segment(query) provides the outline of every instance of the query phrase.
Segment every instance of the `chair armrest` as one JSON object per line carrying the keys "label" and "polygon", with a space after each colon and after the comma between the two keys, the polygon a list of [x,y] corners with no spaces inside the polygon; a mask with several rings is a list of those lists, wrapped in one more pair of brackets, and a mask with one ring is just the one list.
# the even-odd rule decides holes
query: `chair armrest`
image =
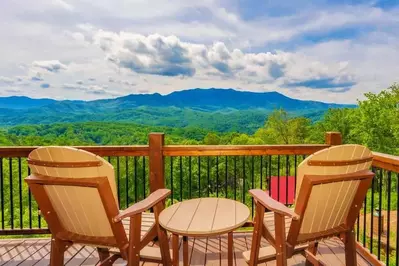
{"label": "chair armrest", "polygon": [[291,209],[287,207],[283,204],[275,200],[268,195],[263,190],[257,189],[251,189],[253,190],[249,190],[249,192],[257,202],[258,203],[262,204],[267,209],[280,214],[284,216],[288,216],[291,217],[295,220],[299,219],[299,215],[298,215]]}
{"label": "chair armrest", "polygon": [[122,211],[115,217],[113,219],[114,222],[119,222],[123,219],[143,212],[151,208],[160,202],[168,197],[171,193],[172,192],[168,189],[158,189],[143,200],[134,204],[128,208]]}

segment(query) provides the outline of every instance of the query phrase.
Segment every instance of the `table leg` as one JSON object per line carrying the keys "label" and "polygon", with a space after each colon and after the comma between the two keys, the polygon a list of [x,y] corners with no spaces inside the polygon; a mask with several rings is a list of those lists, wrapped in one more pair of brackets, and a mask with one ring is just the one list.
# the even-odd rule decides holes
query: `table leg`
{"label": "table leg", "polygon": [[188,254],[188,238],[187,236],[183,236],[183,264],[184,266],[188,266],[189,265]]}
{"label": "table leg", "polygon": [[229,232],[228,235],[228,266],[233,266],[233,232]]}
{"label": "table leg", "polygon": [[173,266],[179,266],[179,236],[176,234],[172,234],[172,242],[173,258],[172,257],[173,262]]}

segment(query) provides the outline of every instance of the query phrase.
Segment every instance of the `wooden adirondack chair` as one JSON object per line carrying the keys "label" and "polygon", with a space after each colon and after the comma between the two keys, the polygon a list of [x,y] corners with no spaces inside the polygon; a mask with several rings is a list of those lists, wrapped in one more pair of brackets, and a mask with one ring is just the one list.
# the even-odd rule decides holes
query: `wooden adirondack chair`
{"label": "wooden adirondack chair", "polygon": [[[75,243],[96,246],[99,254],[101,265],[112,265],[114,261],[120,257],[128,261],[128,266],[139,265],[140,259],[148,261],[161,262],[165,265],[171,265],[171,260],[166,232],[158,225],[158,216],[164,207],[164,201],[171,192],[167,189],[160,189],[152,193],[145,199],[122,211],[118,207],[118,201],[113,166],[102,158],[91,153],[69,147],[42,147],[31,152],[28,158],[28,163],[32,174],[25,179],[48,225],[52,235],[50,265],[62,265],[64,261],[64,253],[68,247]],[[146,245],[158,236],[160,248],[153,248]],[[153,214],[144,212],[151,208],[155,210]]]}
{"label": "wooden adirondack chair", "polygon": [[[316,256],[318,240],[335,236],[341,236],[345,245],[346,265],[356,265],[356,244],[353,232],[354,225],[373,178],[374,173],[369,170],[372,162],[372,153],[366,147],[358,145],[341,145],[328,148],[315,153],[307,158],[298,166],[297,185],[297,196],[294,209],[291,209],[269,197],[264,191],[257,189],[250,190],[250,194],[254,197],[256,204],[256,211],[254,221],[254,229],[251,250],[243,253],[244,257],[250,266],[270,260],[276,260],[278,266],[287,265],[287,259],[297,252],[304,252],[307,260],[307,265],[320,265],[324,264]],[[260,249],[260,244],[262,235],[272,245]],[[272,212],[265,213],[265,209]]]}

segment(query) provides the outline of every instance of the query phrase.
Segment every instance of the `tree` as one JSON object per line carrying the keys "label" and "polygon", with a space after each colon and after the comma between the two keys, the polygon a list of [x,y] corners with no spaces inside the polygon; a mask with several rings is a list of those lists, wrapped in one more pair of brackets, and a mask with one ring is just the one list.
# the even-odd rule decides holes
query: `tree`
{"label": "tree", "polygon": [[257,130],[254,136],[257,138],[262,139],[264,144],[286,144],[305,143],[306,139],[307,139],[309,130],[311,123],[309,119],[302,117],[290,118],[287,112],[281,109],[271,112],[267,119],[264,127]]}

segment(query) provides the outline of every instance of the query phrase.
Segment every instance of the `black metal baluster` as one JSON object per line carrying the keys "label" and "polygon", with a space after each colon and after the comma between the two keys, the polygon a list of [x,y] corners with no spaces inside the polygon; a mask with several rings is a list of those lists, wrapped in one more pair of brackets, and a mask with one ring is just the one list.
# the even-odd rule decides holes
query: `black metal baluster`
{"label": "black metal baluster", "polygon": [[245,167],[246,169],[245,164],[245,156],[242,157],[243,169],[243,178],[242,193],[242,201],[245,205],[245,191],[246,193],[245,189],[246,175],[245,171],[246,173]]}
{"label": "black metal baluster", "polygon": [[297,178],[297,155],[294,155],[294,178],[295,176],[294,183],[294,199],[296,199],[296,194]]}
{"label": "black metal baluster", "polygon": [[[397,235],[396,238],[396,250],[395,248],[396,254],[396,265],[398,265],[399,263],[399,238]],[[396,217],[399,217],[399,198],[397,195],[396,200]],[[396,186],[397,184],[396,191],[398,194],[399,192],[399,172],[397,175],[397,179]],[[399,219],[396,219],[396,228],[399,228]]]}
{"label": "black metal baluster", "polygon": [[118,157],[116,157],[117,161],[117,194],[118,198],[119,208],[121,208],[121,204],[120,191],[120,158]]}
{"label": "black metal baluster", "polygon": [[193,198],[192,197],[192,158],[190,157],[188,157],[189,161],[189,181],[188,179],[189,183],[189,199]]}
{"label": "black metal baluster", "polygon": [[[32,200],[30,188],[28,186],[28,198],[29,214],[29,228],[32,229]],[[29,166],[27,166],[28,176],[30,176],[31,172]]]}
{"label": "black metal baluster", "polygon": [[277,191],[278,189],[277,194],[277,198],[280,203],[280,155],[278,155],[277,160],[277,165],[278,163],[277,168]]}
{"label": "black metal baluster", "polygon": [[198,196],[200,199],[201,195],[201,188],[200,184],[201,178],[201,158],[202,157],[198,156]]}
{"label": "black metal baluster", "polygon": [[21,157],[18,157],[18,166],[19,184],[19,203],[20,225],[20,229],[24,228],[23,227],[23,217],[22,194],[22,168]]}
{"label": "black metal baluster", "polygon": [[40,230],[41,226],[41,214],[39,213],[41,213],[38,204],[37,206],[38,220],[38,227]]}
{"label": "black metal baluster", "polygon": [[391,202],[391,173],[389,170],[388,174],[387,187],[387,203],[388,207],[387,214],[387,233],[386,238],[387,236],[386,249],[386,265],[389,265],[390,241],[390,220]]}
{"label": "black metal baluster", "polygon": [[378,222],[378,240],[377,247],[378,245],[377,255],[379,261],[381,257],[381,241],[382,223],[381,219],[382,211],[382,194],[383,172],[381,168],[380,170],[379,189],[379,208],[378,215],[379,213]]}
{"label": "black metal baluster", "polygon": [[143,162],[142,175],[143,191],[143,199],[146,198],[147,195],[146,190],[146,163],[145,156],[141,157],[143,158]]}
{"label": "black metal baluster", "polygon": [[220,157],[216,156],[216,197],[218,197],[219,193],[219,158]]}
{"label": "black metal baluster", "polygon": [[138,172],[137,174],[138,166],[138,160],[136,156],[132,158],[134,158],[134,188],[135,198],[135,202],[138,202],[139,201],[138,196],[138,177],[137,179]]}
{"label": "black metal baluster", "polygon": [[359,242],[360,234],[359,230],[360,228],[360,212],[357,217],[357,225],[356,234],[356,238],[357,242]]}
{"label": "black metal baluster", "polygon": [[228,198],[228,185],[227,187],[228,181],[228,158],[229,157],[225,156],[225,198]]}
{"label": "black metal baluster", "polygon": [[125,198],[126,202],[125,203],[126,208],[128,208],[129,204],[129,195],[128,197],[129,191],[129,184],[128,179],[129,181],[128,163],[128,158],[129,157],[125,156],[125,187],[126,185],[125,190],[125,194],[126,192]]}
{"label": "black metal baluster", "polygon": [[263,189],[263,156],[260,156],[260,189]]}
{"label": "black metal baluster", "polygon": [[366,239],[367,223],[367,218],[366,220],[367,216],[367,193],[364,201],[364,207],[363,224],[363,246],[366,247]]}
{"label": "black metal baluster", "polygon": [[208,198],[210,195],[210,158],[208,155],[207,160],[207,182],[208,190],[207,188]]}
{"label": "black metal baluster", "polygon": [[182,156],[180,156],[179,159],[179,168],[180,184],[180,201],[183,201],[183,176],[182,161]]}
{"label": "black metal baluster", "polygon": [[[254,187],[254,167],[255,169],[254,162],[254,156],[251,156],[251,189],[255,188]],[[251,208],[252,218],[254,215],[254,200],[252,196],[251,198]]]}
{"label": "black metal baluster", "polygon": [[[375,178],[372,179],[371,196],[371,207],[370,212],[371,210],[370,219],[371,219],[370,224],[370,251],[373,255],[373,233],[374,223],[373,219],[374,203],[374,190]],[[373,167],[373,172],[376,173],[375,169]]]}
{"label": "black metal baluster", "polygon": [[269,163],[268,166],[269,168],[268,183],[269,196],[271,196],[272,185],[271,183],[272,167],[272,157],[270,154],[268,159]]}
{"label": "black metal baluster", "polygon": [[110,164],[111,162],[111,157],[109,156],[108,155],[107,159]]}
{"label": "black metal baluster", "polygon": [[37,205],[38,217],[38,228],[41,229],[41,213],[39,208]]}
{"label": "black metal baluster", "polygon": [[11,229],[14,229],[14,215],[13,193],[13,186],[12,169],[12,158],[9,158],[9,180],[10,198],[10,219]]}
{"label": "black metal baluster", "polygon": [[4,198],[4,182],[3,165],[3,158],[0,158],[0,191],[1,207],[1,211],[2,217],[1,222],[1,226],[4,231],[5,228],[5,217],[4,213],[5,209]]}
{"label": "black metal baluster", "polygon": [[234,156],[234,200],[236,200],[237,196],[237,179],[236,181],[237,173],[237,156]]}
{"label": "black metal baluster", "polygon": [[289,172],[289,155],[286,155],[286,205],[290,204],[288,202],[288,191],[289,191],[288,187],[289,183],[288,184]]}
{"label": "black metal baluster", "polygon": [[174,190],[173,186],[174,188],[173,181],[173,157],[170,157],[170,170],[171,186],[171,204],[173,204],[174,200]]}

